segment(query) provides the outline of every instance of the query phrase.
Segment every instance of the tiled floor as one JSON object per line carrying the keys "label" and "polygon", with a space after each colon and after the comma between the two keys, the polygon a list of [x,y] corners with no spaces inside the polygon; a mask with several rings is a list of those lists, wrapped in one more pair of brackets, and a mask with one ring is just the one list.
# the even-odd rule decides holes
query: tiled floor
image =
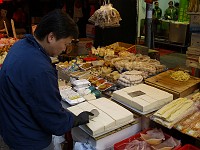
{"label": "tiled floor", "polygon": [[[155,45],[154,43],[154,49],[157,51],[161,50],[160,55],[160,60],[161,64],[163,64],[167,66],[167,68],[171,69],[174,68],[179,67],[183,68],[187,68],[186,65],[186,54],[185,54],[187,49],[186,47],[184,48],[176,46],[169,45],[165,44],[160,44],[156,43]],[[141,40],[138,44],[140,45],[144,45],[144,41],[143,40],[145,39]],[[168,50],[171,51],[173,51],[173,53],[169,53],[167,52]]]}
{"label": "tiled floor", "polygon": [[186,54],[176,53],[170,53],[172,54],[167,54],[163,56],[160,56],[160,60],[161,64],[162,64],[166,65],[168,69],[172,69],[177,67],[187,69],[186,64]]}

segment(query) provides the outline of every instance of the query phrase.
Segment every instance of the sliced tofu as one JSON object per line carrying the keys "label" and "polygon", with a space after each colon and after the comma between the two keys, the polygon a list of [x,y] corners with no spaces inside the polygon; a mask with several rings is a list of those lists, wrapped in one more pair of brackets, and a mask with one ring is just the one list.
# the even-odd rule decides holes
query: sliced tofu
{"label": "sliced tofu", "polygon": [[93,101],[90,101],[90,103],[97,107],[108,115],[115,120],[115,124],[118,125],[123,124],[121,123],[127,122],[127,123],[131,121],[133,121],[133,114],[129,111],[121,106],[112,101],[105,98],[101,98]]}
{"label": "sliced tofu", "polygon": [[83,109],[80,108],[75,106],[71,106],[73,107],[66,108],[75,115],[78,116],[82,111],[83,113]]}
{"label": "sliced tofu", "polygon": [[[139,85],[128,87],[114,92],[113,94],[113,98],[126,104],[134,108],[140,110],[138,111],[145,112],[154,111],[158,109],[164,105],[172,101],[173,99],[173,95],[169,93],[156,88],[145,84],[139,84]],[[131,97],[129,93],[134,94],[139,91],[140,95],[134,95],[134,97]]]}
{"label": "sliced tofu", "polygon": [[110,100],[105,98],[100,98],[100,99],[88,101],[89,102],[84,102],[68,108],[68,110],[72,112],[77,115],[82,112],[85,111],[90,111],[93,109],[97,109],[99,113],[100,114],[96,117],[92,119],[91,119],[89,123],[85,125],[82,125],[81,128],[82,128],[91,134],[92,136],[101,135],[109,131],[111,131],[121,126],[129,123],[133,121],[134,120],[133,115],[131,112],[121,106]]}

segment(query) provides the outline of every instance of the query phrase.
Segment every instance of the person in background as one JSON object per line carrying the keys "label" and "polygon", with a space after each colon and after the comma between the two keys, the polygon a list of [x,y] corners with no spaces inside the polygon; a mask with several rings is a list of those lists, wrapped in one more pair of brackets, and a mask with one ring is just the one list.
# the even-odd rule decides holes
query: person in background
{"label": "person in background", "polygon": [[18,7],[14,13],[13,12],[13,17],[12,17],[15,22],[16,29],[17,28],[25,28],[26,24],[26,16],[22,8],[20,6],[19,9]]}
{"label": "person in background", "polygon": [[175,9],[176,9],[175,16],[175,20],[178,20],[179,7],[179,3],[177,1],[174,5]]}
{"label": "person in background", "polygon": [[159,2],[155,1],[157,2],[154,2],[153,17],[152,19],[154,20],[152,20],[153,26],[152,30],[153,28],[153,35],[154,37],[158,36],[158,35],[160,32],[161,27],[161,23],[159,19],[161,19],[162,15],[162,11],[160,7],[159,6]]}
{"label": "person in background", "polygon": [[177,19],[176,16],[177,11],[176,13],[177,10],[174,8],[173,4],[173,1],[171,1],[168,3],[169,7],[165,10],[165,12],[164,16],[166,20],[174,20],[174,21]]}
{"label": "person in background", "polygon": [[10,34],[10,33],[12,29],[11,30],[11,25],[10,21],[7,17],[7,10],[3,9],[1,9],[0,12],[0,33],[6,33],[5,29],[4,22],[5,21],[9,34]]}
{"label": "person in background", "polygon": [[57,9],[44,16],[36,28],[33,35],[31,34],[25,35],[25,37],[14,44],[10,49],[0,71],[0,134],[7,145],[13,150],[53,150],[52,135],[62,135],[71,130],[72,128],[89,122],[89,116],[94,114],[90,112],[85,111],[76,116],[62,107],[61,102],[61,96],[59,90],[57,72],[53,66],[52,67],[50,56],[54,57],[58,55],[63,51],[64,51],[73,38],[78,38],[78,28],[74,21],[65,13],[59,9]]}
{"label": "person in background", "polygon": [[153,16],[153,18],[160,19],[162,16],[162,11],[160,7],[159,6],[159,2],[155,1],[157,2],[154,2]]}

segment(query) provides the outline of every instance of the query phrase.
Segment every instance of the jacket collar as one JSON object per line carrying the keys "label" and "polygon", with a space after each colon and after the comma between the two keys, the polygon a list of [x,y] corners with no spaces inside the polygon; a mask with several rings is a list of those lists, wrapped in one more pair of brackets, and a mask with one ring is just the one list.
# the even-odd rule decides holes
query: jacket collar
{"label": "jacket collar", "polygon": [[45,54],[49,61],[51,62],[50,56],[46,53],[45,49],[38,43],[32,34],[25,34],[25,38],[26,38],[28,42],[36,48],[40,50],[41,52]]}

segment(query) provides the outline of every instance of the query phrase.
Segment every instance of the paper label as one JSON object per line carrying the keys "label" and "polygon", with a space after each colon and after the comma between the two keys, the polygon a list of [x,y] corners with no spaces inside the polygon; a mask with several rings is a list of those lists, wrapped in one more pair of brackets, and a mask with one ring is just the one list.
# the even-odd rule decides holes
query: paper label
{"label": "paper label", "polygon": [[127,94],[130,95],[128,96],[135,97],[140,96],[146,94],[144,92],[140,91],[135,91]]}

